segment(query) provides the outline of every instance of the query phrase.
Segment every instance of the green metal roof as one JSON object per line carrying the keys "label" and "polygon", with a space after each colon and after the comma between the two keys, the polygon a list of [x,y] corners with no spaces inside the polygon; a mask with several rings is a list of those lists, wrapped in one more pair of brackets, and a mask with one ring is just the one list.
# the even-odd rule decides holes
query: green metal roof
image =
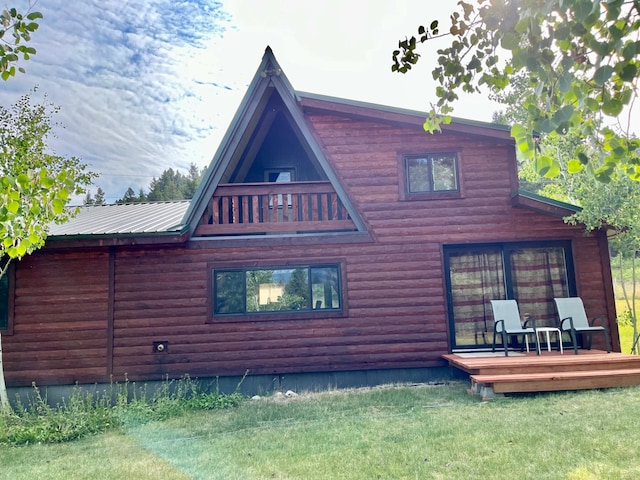
{"label": "green metal roof", "polygon": [[57,239],[76,237],[99,236],[152,235],[180,234],[186,227],[182,222],[185,213],[190,203],[189,199],[182,201],[157,202],[87,206],[80,207],[79,214],[62,225],[52,224],[49,231],[49,239]]}

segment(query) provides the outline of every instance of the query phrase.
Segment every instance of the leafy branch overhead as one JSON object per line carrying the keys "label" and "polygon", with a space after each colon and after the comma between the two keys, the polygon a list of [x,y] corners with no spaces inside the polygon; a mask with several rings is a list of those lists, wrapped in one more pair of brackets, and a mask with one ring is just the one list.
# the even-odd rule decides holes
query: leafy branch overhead
{"label": "leafy branch overhead", "polygon": [[32,106],[29,95],[25,95],[11,108],[0,107],[0,263],[5,269],[11,259],[19,259],[43,246],[51,223],[63,223],[76,213],[66,207],[73,195],[80,195],[96,175],[86,171],[86,166],[74,157],[67,158],[48,153],[46,140],[51,130],[51,117],[58,109],[46,101]]}
{"label": "leafy branch overhead", "polygon": [[530,87],[520,100],[527,113],[526,121],[513,126],[512,131],[520,153],[526,159],[534,159],[538,172],[549,177],[558,176],[560,166],[556,158],[539,154],[536,144],[536,134],[558,136],[573,130],[582,138],[598,138],[601,147],[596,158],[577,148],[568,164],[569,172],[579,171],[589,165],[598,180],[608,182],[619,166],[633,180],[640,180],[640,140],[630,130],[631,111],[638,94],[638,80],[640,72],[640,0],[479,0],[475,3],[459,1],[459,10],[452,13],[449,31],[441,34],[438,20],[430,23],[429,28],[419,27],[418,35],[401,41],[393,54],[392,72],[406,73],[421,57],[417,50],[420,45],[446,35],[452,39],[448,46],[437,50],[436,64],[431,73],[437,83],[436,92],[437,101],[425,122],[425,130],[432,132],[451,120],[450,113],[461,92],[480,93],[484,87],[494,95],[508,89],[513,78],[523,73]]}
{"label": "leafy branch overhead", "polygon": [[[8,8],[0,12],[0,77],[5,81],[16,74],[16,64],[20,59],[27,60],[36,53],[36,49],[24,44],[31,40],[31,34],[37,30],[40,25],[35,21],[44,17],[40,12],[30,11],[25,14],[20,13],[14,8]],[[24,68],[18,66],[17,70],[23,73],[25,72]]]}

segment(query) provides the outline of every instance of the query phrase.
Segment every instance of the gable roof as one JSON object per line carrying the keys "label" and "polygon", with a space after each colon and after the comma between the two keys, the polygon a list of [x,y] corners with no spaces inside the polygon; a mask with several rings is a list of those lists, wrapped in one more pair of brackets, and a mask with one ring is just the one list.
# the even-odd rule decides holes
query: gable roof
{"label": "gable roof", "polygon": [[[427,113],[421,111],[398,108],[328,96],[295,91],[277,61],[271,49],[267,47],[255,75],[192,200],[181,201],[81,207],[79,215],[63,225],[51,225],[49,238],[53,240],[88,239],[96,240],[100,245],[130,243],[184,242],[193,234],[218,185],[229,180],[226,174],[230,165],[239,162],[246,146],[269,130],[259,124],[274,120],[267,110],[270,101],[276,94],[287,115],[287,119],[299,141],[314,163],[330,182],[359,232],[366,232],[366,227],[310,130],[304,115],[319,112],[413,127],[421,130]],[[450,124],[441,126],[443,133],[459,133],[479,136],[510,143],[514,142],[508,126],[477,121],[454,118]],[[553,204],[552,200],[519,191],[512,200],[514,206],[534,209],[543,213],[561,216],[573,213],[571,206]]]}
{"label": "gable roof", "polygon": [[303,113],[299,105],[300,98],[291,85],[275,58],[271,49],[267,47],[254,77],[204,177],[184,218],[183,222],[188,225],[191,233],[195,231],[196,227],[219,183],[224,182],[225,171],[232,161],[236,161],[253,134],[269,100],[273,92],[279,96],[290,119],[295,133],[333,187],[356,227],[357,231],[366,231],[365,225],[328,162],[305,120]]}

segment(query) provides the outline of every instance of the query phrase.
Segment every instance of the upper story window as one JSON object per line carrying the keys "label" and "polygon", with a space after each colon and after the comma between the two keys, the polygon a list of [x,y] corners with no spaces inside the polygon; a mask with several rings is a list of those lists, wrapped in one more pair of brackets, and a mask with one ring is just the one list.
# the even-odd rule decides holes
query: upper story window
{"label": "upper story window", "polygon": [[342,295],[340,265],[302,265],[285,267],[232,269],[225,268],[214,269],[212,274],[213,284],[213,315],[243,315],[279,312],[283,313],[290,312],[337,311],[342,309]]}
{"label": "upper story window", "polygon": [[456,196],[460,196],[458,155],[454,152],[443,152],[418,155],[405,155],[402,160],[404,185],[403,194],[404,199],[420,198],[419,199]]}

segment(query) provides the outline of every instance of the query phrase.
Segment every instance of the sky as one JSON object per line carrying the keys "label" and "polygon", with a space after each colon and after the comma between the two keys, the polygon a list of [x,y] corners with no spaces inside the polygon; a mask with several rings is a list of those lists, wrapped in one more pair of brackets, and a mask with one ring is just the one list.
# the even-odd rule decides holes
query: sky
{"label": "sky", "polygon": [[[94,194],[98,186],[105,190],[108,204],[122,197],[129,186],[137,193],[169,167],[186,174],[191,162],[202,168],[209,164],[261,61],[265,48],[269,46],[295,90],[428,112],[435,98],[428,49],[423,47],[421,62],[406,76],[391,72],[391,54],[400,39],[417,34],[417,27],[437,19],[445,25],[458,0],[417,1],[413,0],[56,0],[37,0],[33,8],[44,14],[30,44],[38,53],[22,65],[28,71],[0,84],[0,105],[8,107],[37,86],[32,98],[39,101],[44,95],[61,109],[53,118],[61,124],[48,144],[57,155],[78,157],[99,175],[91,189]],[[463,98],[457,105],[453,116],[490,122],[493,111],[500,108],[481,94]],[[9,5],[25,12],[28,8],[27,0],[8,0]]]}

